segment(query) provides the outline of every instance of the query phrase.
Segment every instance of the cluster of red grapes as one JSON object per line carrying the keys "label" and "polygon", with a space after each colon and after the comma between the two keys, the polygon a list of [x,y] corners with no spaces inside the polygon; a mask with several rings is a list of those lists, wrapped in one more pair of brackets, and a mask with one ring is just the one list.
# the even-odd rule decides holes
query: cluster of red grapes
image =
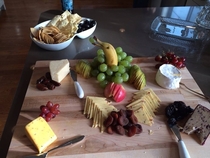
{"label": "cluster of red grapes", "polygon": [[61,106],[58,104],[54,104],[50,101],[48,101],[46,105],[41,105],[40,108],[41,111],[40,116],[42,117],[48,122],[52,119],[56,117],[56,114],[57,116],[60,112],[59,107]]}
{"label": "cluster of red grapes", "polygon": [[185,61],[186,61],[185,57],[180,57],[174,54],[174,52],[170,52],[170,51],[166,53],[161,54],[163,55],[158,55],[155,57],[155,61],[159,62],[161,62],[155,65],[155,66],[157,69],[163,64],[171,64],[178,68],[179,69],[184,68],[185,66]]}

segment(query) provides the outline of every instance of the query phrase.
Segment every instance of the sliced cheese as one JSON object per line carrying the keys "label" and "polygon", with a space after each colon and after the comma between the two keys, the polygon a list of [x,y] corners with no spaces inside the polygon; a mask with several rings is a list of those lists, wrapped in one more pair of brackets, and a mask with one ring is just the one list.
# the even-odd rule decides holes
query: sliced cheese
{"label": "sliced cheese", "polygon": [[109,113],[113,111],[117,111],[117,109],[113,106],[108,103],[106,99],[107,98],[99,97],[87,96],[86,99],[83,115],[84,113],[88,119],[92,119],[93,120],[92,127],[94,128],[98,127],[100,128],[100,132],[103,133],[105,129],[104,125],[103,124],[105,120],[108,116]]}
{"label": "sliced cheese", "polygon": [[163,64],[159,69],[157,73],[156,74],[156,81],[158,84],[159,85],[164,88],[169,89],[174,89],[179,88],[179,84],[181,80],[181,74],[179,70],[174,66],[170,64]]}
{"label": "sliced cheese", "polygon": [[207,108],[199,104],[195,109],[193,113],[186,123],[183,129],[183,132],[189,134],[193,133],[195,132],[199,138],[200,140],[201,145],[203,145],[208,137],[210,133],[210,109]]}
{"label": "sliced cheese", "polygon": [[66,59],[62,59],[64,60],[58,60],[50,61],[49,66],[50,72],[52,79],[52,80],[56,81],[60,83],[67,75],[70,71],[70,64],[68,60]]}
{"label": "sliced cheese", "polygon": [[137,118],[139,123],[147,124],[147,125],[151,126],[153,123],[153,119],[149,117],[149,115],[146,110],[145,107],[141,107],[141,108],[135,111],[134,112],[134,113]]}
{"label": "sliced cheese", "polygon": [[38,149],[39,153],[43,152],[47,147],[57,139],[57,137],[51,128],[48,124],[42,117],[39,117],[37,118],[25,126],[25,129],[27,137],[28,137],[35,146]]}
{"label": "sliced cheese", "polygon": [[133,110],[135,115],[138,119],[138,122],[146,124],[151,126],[154,122],[153,121],[153,117],[155,117],[155,113],[157,109],[160,105],[160,100],[157,95],[156,95],[152,89],[144,89],[139,91],[135,93],[134,94],[132,98],[132,102],[125,107],[128,109]]}

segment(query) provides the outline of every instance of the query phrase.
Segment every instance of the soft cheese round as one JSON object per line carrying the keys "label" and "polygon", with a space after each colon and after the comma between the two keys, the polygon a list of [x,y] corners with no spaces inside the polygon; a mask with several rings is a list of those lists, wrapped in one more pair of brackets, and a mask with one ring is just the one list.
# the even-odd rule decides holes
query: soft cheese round
{"label": "soft cheese round", "polygon": [[164,65],[160,66],[158,72],[156,74],[156,82],[162,87],[168,89],[174,89],[179,88],[179,84],[181,80],[181,74],[179,70],[180,69],[178,69],[174,66],[170,64],[162,64]]}

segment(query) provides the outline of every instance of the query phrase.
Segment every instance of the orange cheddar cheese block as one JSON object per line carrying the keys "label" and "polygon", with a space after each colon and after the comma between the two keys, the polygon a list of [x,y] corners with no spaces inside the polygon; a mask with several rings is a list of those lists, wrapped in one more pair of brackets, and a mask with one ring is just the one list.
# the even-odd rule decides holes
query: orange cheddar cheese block
{"label": "orange cheddar cheese block", "polygon": [[57,137],[49,125],[42,117],[39,117],[29,123],[25,126],[25,131],[27,136],[35,146],[38,150],[40,154],[41,153],[52,143],[57,139]]}

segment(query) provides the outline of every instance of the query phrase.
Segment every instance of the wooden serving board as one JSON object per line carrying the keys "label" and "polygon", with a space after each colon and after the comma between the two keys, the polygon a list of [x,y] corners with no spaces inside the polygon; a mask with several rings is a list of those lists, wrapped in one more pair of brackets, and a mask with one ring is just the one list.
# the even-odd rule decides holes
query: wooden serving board
{"label": "wooden serving board", "polygon": [[[35,68],[31,78],[19,118],[17,123],[8,154],[8,158],[20,157],[37,153],[36,149],[25,135],[24,130],[25,125],[40,115],[40,105],[44,105],[49,101],[60,104],[60,109],[61,113],[55,118],[49,122],[49,124],[57,136],[59,138],[48,149],[78,135],[84,135],[86,136],[84,140],[74,145],[62,148],[49,153],[49,157],[57,158],[58,157],[66,158],[73,157],[121,157],[163,157],[178,158],[178,149],[175,137],[167,126],[166,123],[166,118],[164,115],[164,110],[167,105],[175,101],[182,101],[194,108],[198,103],[210,108],[210,104],[206,100],[201,98],[190,92],[184,87],[174,90],[170,90],[164,89],[157,85],[155,81],[156,71],[154,58],[135,58],[133,63],[140,65],[141,69],[145,73],[147,81],[147,87],[153,89],[153,90],[161,100],[161,106],[156,114],[154,121],[154,125],[150,126],[142,124],[143,130],[141,134],[131,137],[123,136],[116,134],[110,135],[106,133],[100,133],[99,128],[91,128],[92,120],[87,119],[82,113],[86,99],[79,99],[76,95],[71,77],[69,75],[61,82],[61,86],[53,90],[42,91],[36,90],[36,80],[49,71],[49,61],[39,61],[35,64]],[[182,137],[190,153],[191,157],[205,157],[210,154],[209,146],[210,144],[210,139],[207,140],[204,146],[200,145],[198,140],[195,135],[190,136],[182,133]],[[103,96],[103,91],[97,82],[94,78],[89,79],[85,79],[78,75],[78,80],[84,90],[85,96]],[[183,83],[195,90],[202,93],[200,89],[191,75],[188,70],[185,68],[181,70],[182,80]],[[120,103],[113,103],[118,109],[123,108],[131,98],[133,92],[136,92],[132,85],[123,84],[127,92],[126,99]],[[70,60],[70,65],[75,65],[76,60]]]}

